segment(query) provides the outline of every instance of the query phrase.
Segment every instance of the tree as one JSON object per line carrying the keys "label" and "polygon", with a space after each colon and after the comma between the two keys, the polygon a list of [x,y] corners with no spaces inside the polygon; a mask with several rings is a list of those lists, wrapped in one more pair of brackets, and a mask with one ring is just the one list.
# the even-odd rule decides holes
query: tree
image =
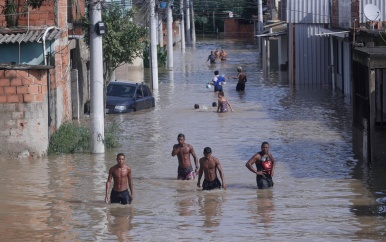
{"label": "tree", "polygon": [[[102,18],[106,28],[106,32],[103,36],[103,50],[104,72],[103,76],[106,85],[108,85],[112,74],[116,68],[126,63],[132,64],[135,58],[142,57],[144,48],[147,41],[147,29],[144,27],[136,25],[132,20],[133,16],[133,11],[125,9],[118,4],[113,3],[104,6],[102,13]],[[85,34],[85,41],[89,46],[89,25],[86,23]]]}

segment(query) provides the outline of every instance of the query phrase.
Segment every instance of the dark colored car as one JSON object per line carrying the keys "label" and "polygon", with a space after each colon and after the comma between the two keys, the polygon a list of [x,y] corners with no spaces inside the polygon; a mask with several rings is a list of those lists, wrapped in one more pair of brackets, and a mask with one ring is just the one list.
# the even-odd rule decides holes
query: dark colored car
{"label": "dark colored car", "polygon": [[135,83],[116,81],[114,81],[109,83],[107,87],[106,96],[106,113],[123,113],[145,109],[151,108],[155,106],[155,100],[152,95],[151,91],[147,85],[143,83]]}

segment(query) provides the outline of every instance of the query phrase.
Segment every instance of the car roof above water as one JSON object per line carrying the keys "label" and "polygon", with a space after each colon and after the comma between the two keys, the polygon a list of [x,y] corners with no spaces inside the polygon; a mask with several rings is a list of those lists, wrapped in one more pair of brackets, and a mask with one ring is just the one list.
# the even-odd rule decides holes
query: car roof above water
{"label": "car roof above water", "polygon": [[117,81],[112,81],[108,84],[110,85],[110,84],[114,85],[118,84],[116,85],[122,85],[135,86],[140,84],[142,83],[128,81],[124,81],[116,80]]}

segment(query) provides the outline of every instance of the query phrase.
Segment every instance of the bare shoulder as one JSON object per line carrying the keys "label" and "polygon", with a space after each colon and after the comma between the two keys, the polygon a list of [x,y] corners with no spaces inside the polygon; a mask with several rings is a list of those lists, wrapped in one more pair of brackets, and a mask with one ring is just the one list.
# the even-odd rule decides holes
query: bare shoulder
{"label": "bare shoulder", "polygon": [[212,156],[213,161],[217,164],[220,164],[220,162],[218,158],[214,156]]}
{"label": "bare shoulder", "polygon": [[109,171],[110,173],[114,172],[117,168],[117,165],[113,165],[115,166],[110,167]]}
{"label": "bare shoulder", "polygon": [[260,159],[260,155],[261,154],[257,153],[253,155],[249,161],[254,163],[255,162],[259,160]]}
{"label": "bare shoulder", "polygon": [[131,171],[131,167],[130,167],[126,165],[124,165],[124,167],[127,171]]}

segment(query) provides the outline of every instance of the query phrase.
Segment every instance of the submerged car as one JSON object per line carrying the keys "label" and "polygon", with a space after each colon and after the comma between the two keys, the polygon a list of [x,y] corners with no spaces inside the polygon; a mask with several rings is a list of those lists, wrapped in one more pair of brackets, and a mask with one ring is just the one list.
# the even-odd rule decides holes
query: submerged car
{"label": "submerged car", "polygon": [[106,113],[123,113],[141,110],[150,108],[155,107],[155,99],[152,95],[151,91],[147,85],[143,83],[135,83],[118,81],[114,81],[109,83],[107,87],[106,94]]}

